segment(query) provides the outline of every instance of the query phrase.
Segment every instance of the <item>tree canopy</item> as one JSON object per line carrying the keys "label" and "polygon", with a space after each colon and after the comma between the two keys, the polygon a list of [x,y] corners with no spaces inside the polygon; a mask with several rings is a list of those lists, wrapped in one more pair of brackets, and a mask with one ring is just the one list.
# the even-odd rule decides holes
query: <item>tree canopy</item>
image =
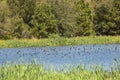
{"label": "tree canopy", "polygon": [[57,35],[63,37],[69,37],[82,36],[109,35],[120,35],[120,0],[0,0],[0,39],[4,39],[23,38],[33,38],[31,37],[38,38],[47,38],[52,35]]}

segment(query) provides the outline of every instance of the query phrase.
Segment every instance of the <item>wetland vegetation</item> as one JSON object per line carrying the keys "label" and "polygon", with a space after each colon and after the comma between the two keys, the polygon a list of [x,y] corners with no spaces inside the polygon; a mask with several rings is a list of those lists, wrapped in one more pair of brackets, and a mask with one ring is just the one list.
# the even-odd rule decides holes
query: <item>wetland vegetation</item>
{"label": "wetland vegetation", "polygon": [[4,66],[6,65],[0,67],[0,80],[120,80],[120,65],[117,65],[118,70],[113,70],[111,67],[111,72],[108,72],[103,69],[99,67],[96,67],[94,71],[91,71],[84,68],[85,67],[77,66],[75,67],[71,70],[66,71],[65,69],[64,69],[60,71],[55,70],[53,69],[45,70],[42,65],[33,64],[21,65],[23,64],[17,65],[13,64],[13,65],[9,64],[9,65]]}
{"label": "wetland vegetation", "polygon": [[[98,50],[95,45],[93,50],[90,46],[90,48],[83,47],[83,52],[87,52],[87,59],[93,59],[93,57],[88,55],[93,55],[98,56],[98,60],[105,61],[109,63],[108,57],[110,59],[114,57],[113,55],[117,56],[119,59],[120,46],[118,46],[120,43],[120,0],[0,0],[0,63],[4,62],[7,58],[10,62],[10,60],[14,60],[14,58],[22,57],[24,56],[28,61],[28,55],[31,59],[34,56],[41,57],[40,53],[43,51],[37,52],[41,49],[40,48],[45,47],[47,49],[48,46],[59,46],[63,48],[63,46],[71,46],[78,45],[76,46],[84,45],[86,46],[94,44],[117,44],[117,47],[116,47],[109,45],[112,48],[106,47],[108,45],[104,45],[104,49],[100,47]],[[101,68],[96,67],[94,71],[88,70],[84,68],[79,67],[81,66],[72,67],[72,70],[69,70],[65,72],[61,70],[62,71],[58,71],[53,69],[45,70],[43,64],[42,65],[32,64],[11,64],[5,65],[0,64],[0,80],[120,80],[120,65],[117,65],[117,70],[112,68],[111,68],[110,72],[105,70]],[[66,57],[67,53],[61,52],[63,54],[57,55],[57,51],[54,56],[60,58],[59,60],[64,60],[63,57]],[[45,55],[43,59],[50,58],[54,59],[53,58],[53,54],[51,58],[50,56],[49,58],[48,53],[51,57],[50,53],[45,50],[43,52]],[[35,46],[39,48],[35,53],[28,53],[26,54],[27,51],[32,51],[30,49],[34,49]],[[72,53],[72,54],[76,53],[78,54],[82,53],[82,49],[76,49],[80,52],[76,52],[76,50],[69,52],[65,51],[68,53]],[[16,49],[15,52],[7,53],[10,50],[8,49],[13,50],[11,49]],[[101,55],[96,55],[91,52],[90,54],[90,50],[96,53],[99,53]],[[25,53],[23,48],[28,48],[26,52]],[[17,47],[18,48],[24,51],[17,51]],[[84,56],[78,55],[79,59]],[[61,59],[60,55],[64,55]],[[75,58],[75,54],[71,57]],[[73,47],[69,49],[72,51]],[[86,60],[86,56],[84,59]],[[73,61],[75,60],[69,59]],[[36,55],[39,54],[40,56]],[[65,67],[64,70],[66,70]],[[104,55],[104,59],[103,58]]]}
{"label": "wetland vegetation", "polygon": [[[119,80],[120,78],[120,65],[115,66],[110,68],[110,66],[109,65],[110,70],[105,70],[102,66],[100,67],[95,67],[88,69],[86,68],[88,67],[81,66],[77,66],[63,67],[63,69],[57,70],[48,66],[47,70],[42,63],[42,59],[45,64],[52,63],[58,64],[62,63],[59,61],[63,61],[66,65],[70,65],[68,63],[73,61],[73,63],[75,62],[74,60],[78,61],[80,60],[83,62],[86,60],[87,63],[86,66],[90,63],[96,61],[98,64],[102,62],[103,60],[104,65],[107,66],[107,63],[112,63],[112,58],[118,57],[119,60],[120,56],[120,53],[119,55],[120,50],[120,46],[118,45],[114,45],[114,44],[112,45],[104,45],[104,48],[101,44],[98,48],[97,46],[99,45],[94,45],[90,47],[90,45],[82,45],[84,47],[79,46],[73,47],[75,46],[69,46],[65,48],[65,46],[60,48],[61,47],[47,47],[41,48],[43,47],[33,48],[18,48],[18,51],[17,48],[0,49],[0,60],[4,62],[7,58],[9,62],[10,61],[14,62],[16,57],[17,61],[20,58],[25,58],[25,62],[26,61],[30,59],[34,59],[34,57],[38,57],[36,58],[40,59],[41,63],[37,64],[38,63],[29,63],[31,64],[24,62],[26,63],[12,64],[13,63],[7,64],[1,64],[0,67],[0,80],[40,80],[80,80]],[[79,64],[81,62],[78,62],[78,63]],[[68,59],[65,58],[69,57],[68,58]],[[116,61],[118,64],[117,60]],[[3,53],[2,51],[3,49]]]}
{"label": "wetland vegetation", "polygon": [[9,48],[24,47],[37,47],[52,46],[63,46],[78,45],[85,45],[89,44],[87,45],[92,44],[119,44],[120,42],[120,36],[91,36],[91,37],[89,36],[87,37],[81,37],[67,38],[61,37],[53,38],[39,39],[22,39],[8,40],[0,40],[0,48]]}

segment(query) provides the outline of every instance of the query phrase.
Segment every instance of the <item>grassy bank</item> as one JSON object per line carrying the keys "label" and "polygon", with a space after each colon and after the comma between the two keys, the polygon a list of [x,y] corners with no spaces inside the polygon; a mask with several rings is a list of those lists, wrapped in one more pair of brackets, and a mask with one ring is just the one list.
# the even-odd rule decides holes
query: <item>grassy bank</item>
{"label": "grassy bank", "polygon": [[44,68],[42,66],[38,65],[24,65],[20,64],[22,65],[9,65],[1,67],[0,68],[0,80],[120,80],[120,68],[118,65],[119,69],[117,70],[112,70],[111,68],[111,72],[108,72],[104,70],[101,68],[96,68],[95,71],[90,71],[80,67],[79,66],[75,67],[74,68],[72,71],[68,71],[64,72],[62,71],[48,70],[44,70]]}
{"label": "grassy bank", "polygon": [[113,44],[120,43],[120,36],[97,36],[95,37],[82,37],[68,38],[60,38],[62,37],[55,38],[41,39],[25,39],[17,40],[19,39],[11,40],[0,40],[0,48],[7,48],[22,47],[33,47],[48,46],[61,46],[76,45],[91,44]]}

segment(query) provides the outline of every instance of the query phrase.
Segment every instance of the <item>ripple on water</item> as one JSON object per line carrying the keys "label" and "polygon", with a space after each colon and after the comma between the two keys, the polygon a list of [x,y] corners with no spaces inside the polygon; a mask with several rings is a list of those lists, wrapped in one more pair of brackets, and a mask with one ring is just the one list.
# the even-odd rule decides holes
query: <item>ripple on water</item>
{"label": "ripple on water", "polygon": [[62,64],[66,65],[71,64],[86,64],[86,66],[89,66],[95,64],[99,64],[104,66],[105,67],[110,68],[111,65],[115,62],[114,60],[115,58],[120,59],[120,45],[116,44],[110,44],[106,45],[89,45],[73,46],[51,47],[42,47],[26,48],[12,48],[0,49],[0,64],[2,64],[6,61],[13,62],[17,62],[18,64],[21,59],[23,63],[27,63],[33,61],[35,59],[40,63],[45,65],[46,66],[50,65],[51,63],[54,66],[58,65],[62,65]]}

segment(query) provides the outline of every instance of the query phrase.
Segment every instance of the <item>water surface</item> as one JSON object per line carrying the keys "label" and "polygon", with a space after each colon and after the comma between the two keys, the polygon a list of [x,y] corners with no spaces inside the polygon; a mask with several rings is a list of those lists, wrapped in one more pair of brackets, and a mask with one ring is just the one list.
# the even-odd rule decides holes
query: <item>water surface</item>
{"label": "water surface", "polygon": [[10,61],[8,62],[12,63],[16,62],[18,64],[22,62],[23,63],[27,63],[32,62],[36,59],[38,63],[43,64],[46,68],[49,65],[51,65],[59,69],[60,65],[67,65],[72,64],[70,65],[85,64],[86,66],[95,65],[93,64],[101,65],[106,69],[110,69],[110,68],[115,62],[114,58],[120,60],[120,45],[118,44],[109,44],[105,45],[89,45],[73,46],[68,46],[52,47],[40,47],[24,48],[8,48],[0,49],[0,64],[4,64],[6,61]]}

